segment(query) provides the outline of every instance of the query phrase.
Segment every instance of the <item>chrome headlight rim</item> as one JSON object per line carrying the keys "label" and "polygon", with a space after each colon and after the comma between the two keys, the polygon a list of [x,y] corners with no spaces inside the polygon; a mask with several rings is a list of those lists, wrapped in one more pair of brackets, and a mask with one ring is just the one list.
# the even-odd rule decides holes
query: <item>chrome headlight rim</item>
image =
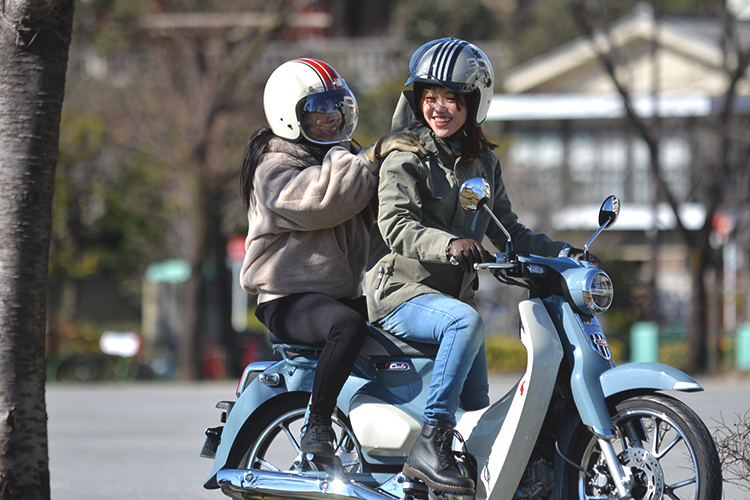
{"label": "chrome headlight rim", "polygon": [[574,303],[577,309],[584,314],[599,314],[608,310],[612,303],[613,299],[613,287],[611,279],[604,271],[591,269],[581,279],[574,282],[569,282],[569,289]]}
{"label": "chrome headlight rim", "polygon": [[612,282],[608,275],[602,271],[598,271],[588,274],[582,290],[583,299],[587,308],[595,314],[603,313],[611,306],[613,298],[613,287]]}

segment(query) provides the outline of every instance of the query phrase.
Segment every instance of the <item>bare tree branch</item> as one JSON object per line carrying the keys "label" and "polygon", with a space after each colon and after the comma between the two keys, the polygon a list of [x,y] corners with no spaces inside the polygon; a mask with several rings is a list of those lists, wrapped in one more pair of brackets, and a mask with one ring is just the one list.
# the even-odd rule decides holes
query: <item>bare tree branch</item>
{"label": "bare tree branch", "polygon": [[750,410],[742,416],[736,413],[737,420],[731,424],[726,423],[723,416],[716,422],[720,425],[715,429],[713,434],[720,460],[724,481],[735,485],[745,491],[750,491]]}
{"label": "bare tree branch", "polygon": [[[568,4],[571,10],[580,30],[590,40],[592,49],[596,52],[597,57],[610,78],[618,93],[622,98],[626,113],[628,117],[640,136],[647,144],[650,160],[649,165],[660,194],[664,197],[673,211],[680,232],[685,241],[689,241],[691,237],[682,220],[679,213],[679,202],[667,185],[661,173],[659,157],[659,143],[660,135],[657,128],[658,120],[650,126],[635,111],[631,93],[625,86],[616,72],[617,62],[615,45],[606,29],[597,29],[596,24],[591,18],[591,8],[586,6],[585,0],[573,0]],[[654,96],[654,114],[659,113],[656,104],[656,96]],[[653,44],[658,44],[658,40],[654,40]],[[659,22],[655,18],[654,23]]]}

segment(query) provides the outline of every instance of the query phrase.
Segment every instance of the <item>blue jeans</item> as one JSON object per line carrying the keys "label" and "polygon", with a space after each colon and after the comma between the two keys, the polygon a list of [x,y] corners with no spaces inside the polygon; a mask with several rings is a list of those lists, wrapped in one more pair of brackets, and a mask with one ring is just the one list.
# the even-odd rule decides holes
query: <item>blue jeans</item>
{"label": "blue jeans", "polygon": [[379,321],[378,325],[397,336],[421,342],[440,345],[435,361],[428,399],[423,416],[423,421],[433,426],[438,422],[456,422],[455,413],[460,402],[464,410],[475,410],[489,406],[489,390],[486,353],[484,341],[484,324],[479,314],[473,307],[456,299],[441,294],[433,293],[418,296],[402,304],[394,311]]}

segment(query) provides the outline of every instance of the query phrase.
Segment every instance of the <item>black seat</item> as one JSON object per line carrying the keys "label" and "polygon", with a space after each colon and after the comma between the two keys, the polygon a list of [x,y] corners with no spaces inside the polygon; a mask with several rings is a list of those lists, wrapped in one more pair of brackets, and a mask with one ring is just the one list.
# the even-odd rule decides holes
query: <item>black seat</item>
{"label": "black seat", "polygon": [[[397,337],[383,329],[369,324],[368,336],[359,354],[372,357],[435,357],[439,348],[439,344],[428,344]],[[268,338],[272,344],[289,344],[277,336],[271,331]],[[303,351],[312,349],[310,346],[298,345],[291,346],[293,351]]]}
{"label": "black seat", "polygon": [[373,325],[369,325],[368,336],[362,349],[361,354],[369,356],[383,356],[396,357],[400,356],[415,357],[434,357],[437,355],[439,344],[429,344],[398,337],[381,328]]}

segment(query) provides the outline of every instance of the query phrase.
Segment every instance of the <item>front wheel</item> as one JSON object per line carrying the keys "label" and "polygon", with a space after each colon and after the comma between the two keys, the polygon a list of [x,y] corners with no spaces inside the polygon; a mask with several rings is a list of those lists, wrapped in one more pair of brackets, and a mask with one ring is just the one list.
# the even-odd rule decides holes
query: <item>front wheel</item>
{"label": "front wheel", "polygon": [[[650,394],[626,398],[616,402],[610,410],[618,438],[614,444],[620,463],[633,472],[634,482],[632,497],[637,500],[720,500],[722,493],[722,480],[720,464],[714,441],[704,423],[691,409],[679,400],[663,394]],[[573,462],[580,465],[581,470],[570,468],[569,482],[570,490],[569,498],[584,500],[619,498],[607,466],[596,439],[587,429],[580,427],[576,437],[578,443],[572,456]]]}

